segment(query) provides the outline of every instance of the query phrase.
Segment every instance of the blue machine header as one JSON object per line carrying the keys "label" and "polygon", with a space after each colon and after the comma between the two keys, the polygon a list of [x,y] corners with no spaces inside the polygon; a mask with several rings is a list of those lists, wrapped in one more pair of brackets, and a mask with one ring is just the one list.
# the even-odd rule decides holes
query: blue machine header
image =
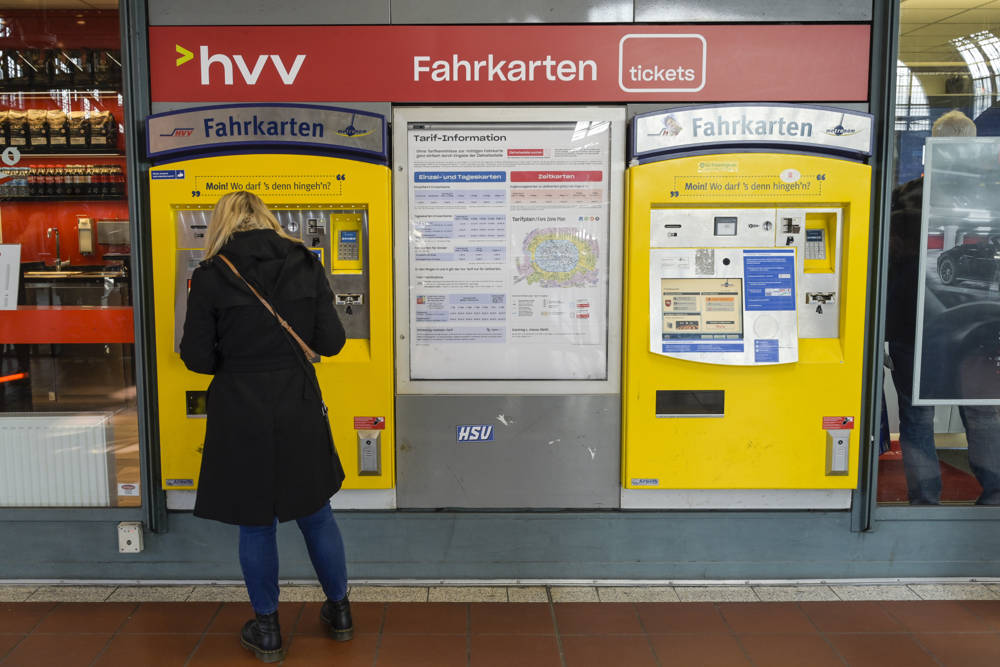
{"label": "blue machine header", "polygon": [[738,151],[776,148],[831,154],[859,159],[872,155],[873,117],[869,114],[832,108],[798,105],[746,104],[716,105],[675,108],[638,115],[633,119],[630,157],[643,161],[659,159],[673,154],[726,149]]}
{"label": "blue machine header", "polygon": [[365,111],[317,105],[260,103],[252,104],[204,106],[152,115],[146,119],[147,153],[151,158],[184,154],[227,152],[265,148],[293,148],[297,150],[324,154],[343,153],[380,162],[387,162],[386,122],[382,115]]}

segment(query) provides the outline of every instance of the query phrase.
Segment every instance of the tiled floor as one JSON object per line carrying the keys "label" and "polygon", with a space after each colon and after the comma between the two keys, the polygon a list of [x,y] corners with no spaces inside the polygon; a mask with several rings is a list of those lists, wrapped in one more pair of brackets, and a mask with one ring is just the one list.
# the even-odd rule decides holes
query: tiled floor
{"label": "tiled floor", "polygon": [[[569,589],[537,587],[502,588],[356,587],[355,596],[388,599],[424,598],[421,602],[353,601],[356,635],[352,642],[336,643],[326,637],[318,620],[319,601],[287,601],[279,609],[288,654],[285,665],[448,667],[455,666],[551,667],[738,666],[763,666],[994,667],[1000,664],[1000,599],[923,600],[826,600],[826,592],[850,586],[795,586],[802,601],[764,602],[758,592],[755,601],[640,601],[668,597],[665,591],[712,590],[683,587],[596,588],[593,602],[558,602]],[[91,602],[0,602],[0,666],[127,666],[260,665],[238,644],[237,631],[251,613],[247,602],[194,601],[180,602],[125,601]],[[451,598],[529,599],[541,592],[545,601],[507,602],[427,601],[448,591]],[[950,589],[963,596],[997,597],[992,587]],[[774,591],[782,587],[731,587],[724,594],[738,599],[757,588]],[[58,590],[49,586],[46,597],[58,598]],[[940,588],[926,592],[943,597]],[[856,589],[851,597],[865,597]]]}

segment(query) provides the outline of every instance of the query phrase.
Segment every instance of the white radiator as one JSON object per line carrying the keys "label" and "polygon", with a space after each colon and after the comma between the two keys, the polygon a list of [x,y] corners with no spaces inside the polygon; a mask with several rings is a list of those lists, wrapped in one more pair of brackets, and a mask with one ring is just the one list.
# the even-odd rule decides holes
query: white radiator
{"label": "white radiator", "polygon": [[107,447],[111,413],[66,414],[58,413],[0,413],[0,507],[63,507],[67,506],[96,507],[110,507],[109,453]]}

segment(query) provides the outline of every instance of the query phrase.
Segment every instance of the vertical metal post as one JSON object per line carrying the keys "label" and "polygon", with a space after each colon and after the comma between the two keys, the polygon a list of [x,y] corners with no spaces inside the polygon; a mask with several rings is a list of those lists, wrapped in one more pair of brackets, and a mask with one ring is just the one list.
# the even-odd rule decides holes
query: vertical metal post
{"label": "vertical metal post", "polygon": [[132,244],[132,266],[133,306],[135,333],[135,358],[142,500],[149,529],[154,532],[167,532],[166,499],[160,483],[159,431],[156,410],[155,326],[153,312],[151,249],[148,225],[149,195],[148,181],[145,176],[150,166],[144,155],[144,120],[150,113],[149,66],[147,31],[147,9],[145,0],[121,0],[119,5],[123,62],[123,82],[124,118],[128,180],[128,203]]}
{"label": "vertical metal post", "polygon": [[886,274],[888,258],[889,212],[893,183],[892,174],[895,134],[895,101],[896,65],[898,52],[899,0],[884,2],[874,1],[871,47],[870,107],[874,117],[875,138],[872,162],[873,174],[871,207],[873,224],[870,236],[869,255],[869,298],[866,319],[866,341],[862,404],[864,408],[860,433],[860,448],[859,483],[852,502],[852,531],[864,531],[872,529],[872,517],[877,498],[877,470],[881,412],[883,373]]}

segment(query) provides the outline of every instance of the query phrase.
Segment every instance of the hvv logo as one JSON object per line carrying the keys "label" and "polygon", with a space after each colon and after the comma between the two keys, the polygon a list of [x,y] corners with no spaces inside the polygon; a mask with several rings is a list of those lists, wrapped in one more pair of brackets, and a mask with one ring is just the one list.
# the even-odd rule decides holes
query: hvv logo
{"label": "hvv logo", "polygon": [[[224,85],[234,85],[234,64],[248,87],[255,85],[269,63],[273,66],[284,85],[293,85],[306,58],[305,54],[296,55],[290,67],[286,66],[281,56],[274,54],[263,54],[257,56],[251,69],[243,55],[210,54],[207,46],[201,44],[199,48],[200,84],[206,86],[212,84],[211,75],[221,67]],[[175,62],[178,67],[194,59],[194,53],[176,43],[175,47],[178,57]]]}
{"label": "hvv logo", "polygon": [[494,427],[491,425],[461,425],[456,427],[457,439],[458,442],[485,442],[494,440]]}

